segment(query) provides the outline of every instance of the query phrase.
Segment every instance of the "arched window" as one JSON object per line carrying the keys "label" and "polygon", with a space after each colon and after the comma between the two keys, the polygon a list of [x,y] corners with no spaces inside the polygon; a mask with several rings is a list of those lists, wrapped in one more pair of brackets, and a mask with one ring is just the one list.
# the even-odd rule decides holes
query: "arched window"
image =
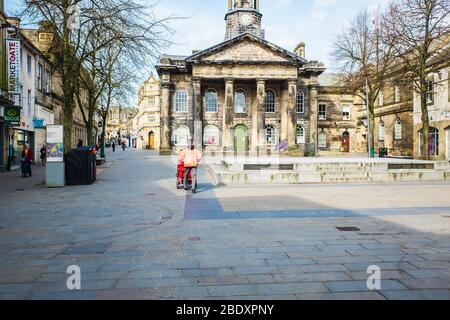
{"label": "arched window", "polygon": [[272,90],[268,90],[266,91],[265,100],[265,112],[268,113],[274,113],[276,110],[276,96],[274,91]]}
{"label": "arched window", "polygon": [[246,113],[246,94],[244,90],[243,90],[240,89],[235,92],[234,103],[235,113]]}
{"label": "arched window", "polygon": [[172,138],[174,145],[179,146],[187,146],[190,144],[190,140],[191,140],[189,128],[186,126],[180,126],[173,132],[173,136]]}
{"label": "arched window", "polygon": [[210,126],[205,127],[204,132],[204,145],[207,145],[212,146],[216,145],[216,146],[220,144],[220,131],[218,127],[213,125],[208,125]]}
{"label": "arched window", "polygon": [[304,113],[305,111],[304,99],[304,95],[303,91],[299,90],[297,93],[297,113]]}
{"label": "arched window", "polygon": [[273,145],[277,144],[277,139],[276,128],[272,125],[267,125],[265,129],[266,129],[266,141],[267,145]]}
{"label": "arched window", "polygon": [[206,91],[205,98],[205,111],[208,113],[214,113],[218,112],[218,97],[217,92],[213,89],[209,89]]}
{"label": "arched window", "polygon": [[385,141],[385,125],[383,121],[381,121],[378,128],[378,140],[381,141]]}
{"label": "arched window", "polygon": [[305,144],[305,131],[303,126],[301,125],[297,125],[297,129],[296,133],[297,139],[297,144]]}
{"label": "arched window", "polygon": [[176,103],[176,112],[188,112],[188,95],[187,90],[181,89],[180,89],[176,91],[176,95],[175,99]]}
{"label": "arched window", "polygon": [[[431,127],[430,129],[429,138],[429,144],[428,151],[430,156],[439,156],[439,130]],[[419,130],[419,140],[420,146],[419,151],[420,149],[420,155],[422,155],[422,134],[423,130]]]}
{"label": "arched window", "polygon": [[394,131],[394,139],[397,140],[402,140],[402,124],[401,120],[398,119],[395,124]]}
{"label": "arched window", "polygon": [[320,132],[318,135],[318,147],[324,149],[322,148],[327,148],[327,136],[325,132]]}

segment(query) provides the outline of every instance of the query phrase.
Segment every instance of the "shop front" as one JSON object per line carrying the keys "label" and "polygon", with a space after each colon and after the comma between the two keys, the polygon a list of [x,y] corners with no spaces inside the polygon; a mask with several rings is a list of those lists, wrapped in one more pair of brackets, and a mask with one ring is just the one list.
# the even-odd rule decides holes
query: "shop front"
{"label": "shop front", "polygon": [[26,143],[33,149],[34,143],[34,132],[22,130],[17,128],[9,128],[8,132],[9,140],[9,159],[10,163],[9,164],[10,170],[16,170],[20,168],[21,162],[20,163],[22,151]]}

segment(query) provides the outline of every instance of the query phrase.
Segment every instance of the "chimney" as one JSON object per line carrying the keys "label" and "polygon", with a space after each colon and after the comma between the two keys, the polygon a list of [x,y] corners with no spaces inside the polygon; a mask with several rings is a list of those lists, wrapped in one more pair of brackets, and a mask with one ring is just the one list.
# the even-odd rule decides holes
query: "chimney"
{"label": "chimney", "polygon": [[304,59],[305,59],[305,44],[304,42],[300,42],[296,47],[294,51],[298,56]]}

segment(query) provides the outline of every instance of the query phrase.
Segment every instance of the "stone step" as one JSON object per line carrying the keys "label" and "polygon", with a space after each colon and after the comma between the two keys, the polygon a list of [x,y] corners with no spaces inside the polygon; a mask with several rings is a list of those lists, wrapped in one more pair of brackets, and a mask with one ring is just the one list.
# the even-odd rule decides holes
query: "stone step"
{"label": "stone step", "polygon": [[209,172],[215,184],[305,184],[328,183],[367,183],[398,182],[444,181],[450,181],[450,171],[428,170],[396,170],[357,172],[344,172],[338,171],[320,172],[316,171],[304,172],[261,171],[229,172],[222,166],[209,166]]}

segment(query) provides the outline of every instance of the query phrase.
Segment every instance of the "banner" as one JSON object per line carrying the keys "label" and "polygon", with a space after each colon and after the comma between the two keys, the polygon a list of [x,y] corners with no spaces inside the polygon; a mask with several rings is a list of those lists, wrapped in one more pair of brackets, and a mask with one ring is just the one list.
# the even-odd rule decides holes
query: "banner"
{"label": "banner", "polygon": [[7,69],[8,89],[8,93],[13,94],[20,94],[20,48],[20,40],[14,39],[6,39],[7,65]]}

